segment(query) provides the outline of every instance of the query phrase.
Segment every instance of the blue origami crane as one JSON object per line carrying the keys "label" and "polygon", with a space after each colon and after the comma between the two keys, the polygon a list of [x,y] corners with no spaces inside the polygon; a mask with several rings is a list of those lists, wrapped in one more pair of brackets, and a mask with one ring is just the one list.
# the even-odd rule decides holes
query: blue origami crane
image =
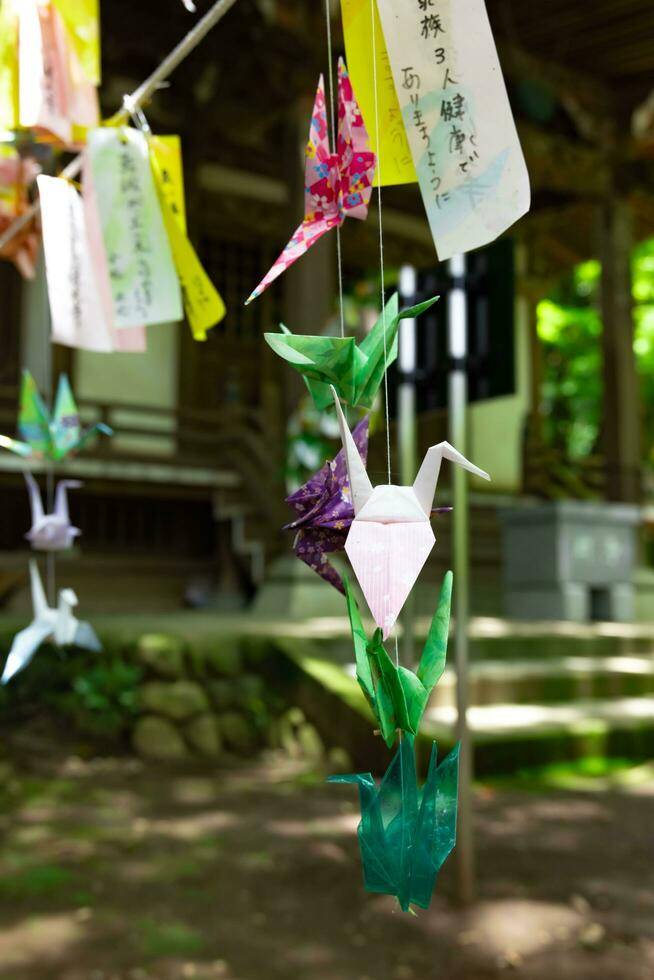
{"label": "blue origami crane", "polygon": [[459,746],[455,747],[441,764],[437,766],[437,747],[433,744],[426,782],[422,788],[418,788],[413,736],[405,733],[379,788],[370,773],[329,777],[328,782],[358,784],[362,816],[358,833],[365,889],[369,892],[396,896],[403,911],[409,911],[412,904],[425,909],[429,907],[438,872],[455,845],[456,835]]}

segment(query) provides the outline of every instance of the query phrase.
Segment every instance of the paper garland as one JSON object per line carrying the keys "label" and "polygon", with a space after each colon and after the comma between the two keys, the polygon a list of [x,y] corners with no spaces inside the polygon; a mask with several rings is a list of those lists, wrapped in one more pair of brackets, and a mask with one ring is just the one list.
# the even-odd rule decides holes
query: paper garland
{"label": "paper garland", "polygon": [[179,137],[148,137],[136,129],[107,127],[90,131],[82,169],[82,194],[61,178],[39,177],[47,278],[52,317],[52,339],[59,344],[97,352],[136,352],[146,350],[145,326],[181,320],[185,311],[195,340],[206,340],[207,331],[225,316],[224,303],[204,270],[186,234],[184,195]]}

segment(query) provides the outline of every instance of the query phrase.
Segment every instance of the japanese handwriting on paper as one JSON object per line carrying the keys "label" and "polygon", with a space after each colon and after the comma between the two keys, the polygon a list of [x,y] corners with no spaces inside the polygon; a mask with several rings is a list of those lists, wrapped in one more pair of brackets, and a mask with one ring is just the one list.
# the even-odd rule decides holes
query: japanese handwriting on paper
{"label": "japanese handwriting on paper", "polygon": [[[138,258],[134,265],[137,275],[137,284],[132,294],[135,310],[138,316],[145,318],[153,301],[152,270],[149,257],[151,250],[150,245],[144,233],[142,198],[142,189],[137,165],[126,144],[120,153],[119,188],[123,197],[128,216],[128,224],[134,256]],[[114,280],[120,280],[124,274],[124,267],[115,254],[109,257],[110,276]],[[128,306],[125,295],[121,290],[116,294],[117,312],[120,308],[120,315],[126,315]]]}
{"label": "japanese handwriting on paper", "polygon": [[70,263],[69,278],[71,302],[71,315],[74,321],[76,331],[80,330],[82,326],[81,268],[81,258],[78,238],[74,232],[75,226],[75,215],[72,201],[69,201],[68,208],[69,224],[71,229],[70,242]]}
{"label": "japanese handwriting on paper", "polygon": [[485,0],[376,0],[384,33],[398,98],[434,242],[441,260],[492,242],[529,209],[529,180],[500,65]]}
{"label": "japanese handwriting on paper", "polygon": [[[446,137],[438,142],[445,143],[450,161],[456,167],[455,173],[463,184],[472,176],[471,172],[479,158],[474,122],[471,117],[467,98],[461,91],[457,91],[461,83],[454,75],[450,49],[443,15],[438,9],[438,0],[417,0],[418,14],[417,27],[420,40],[424,43],[431,43],[436,39],[440,45],[433,49],[434,60],[443,71],[443,90],[445,94],[440,103],[439,125],[450,124]],[[427,165],[429,172],[429,182],[434,194],[435,202],[439,208],[457,188],[450,188],[450,193],[439,193],[444,177],[442,159],[439,170],[436,153],[432,152],[430,127],[426,120],[427,112],[421,105],[421,77],[412,65],[400,68],[402,73],[402,87],[409,92],[409,100],[412,107],[411,121],[427,151]],[[476,194],[469,198],[473,207],[480,196]]]}

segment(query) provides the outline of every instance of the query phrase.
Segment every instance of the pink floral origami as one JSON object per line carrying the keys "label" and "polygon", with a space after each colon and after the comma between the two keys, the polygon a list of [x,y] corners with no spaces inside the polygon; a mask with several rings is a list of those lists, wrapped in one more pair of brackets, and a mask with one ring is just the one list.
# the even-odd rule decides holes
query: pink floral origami
{"label": "pink floral origami", "polygon": [[336,153],[330,153],[323,75],[319,78],[306,150],[305,173],[305,218],[268,273],[247,299],[246,305],[258,296],[276,279],[325,234],[343,223],[347,216],[362,220],[366,219],[372,191],[376,160],[375,154],[369,149],[369,137],[342,57],[338,64],[338,132]]}

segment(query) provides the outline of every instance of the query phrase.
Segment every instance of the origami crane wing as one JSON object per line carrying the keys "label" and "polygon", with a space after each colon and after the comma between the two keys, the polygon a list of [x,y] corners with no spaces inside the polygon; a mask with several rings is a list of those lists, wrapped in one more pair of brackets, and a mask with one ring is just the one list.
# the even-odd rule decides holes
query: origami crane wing
{"label": "origami crane wing", "polygon": [[[53,613],[48,604],[36,561],[30,559],[29,566],[32,602],[35,621],[39,621],[44,620]],[[50,630],[52,624],[50,622]]]}
{"label": "origami crane wing", "polygon": [[355,517],[372,496],[373,488],[364,463],[359,452],[340,405],[339,399],[335,388],[331,385],[331,392],[336,411],[340,434],[347,467],[352,502]]}
{"label": "origami crane wing", "polygon": [[342,396],[350,403],[354,402],[356,373],[361,359],[354,337],[340,337],[295,335],[282,325],[282,333],[264,333],[265,340],[274,351],[302,374],[308,389],[317,408],[323,411],[331,402],[331,395],[328,385],[333,384],[337,386]]}
{"label": "origami crane wing", "polygon": [[[332,528],[341,531],[347,530],[354,515],[344,451],[342,448],[332,461],[328,460],[318,472],[312,475],[302,487],[286,498],[286,502],[299,514],[295,521],[286,525],[284,529],[289,530],[310,527]],[[369,419],[366,415],[357,425],[352,432],[352,437],[362,460],[367,462],[369,425]]]}
{"label": "origami crane wing", "polygon": [[433,743],[426,782],[422,790],[420,809],[417,822],[412,855],[408,893],[411,902],[424,909],[429,908],[438,872],[456,844],[458,780],[460,744],[456,746],[438,767],[436,743]]}
{"label": "origami crane wing", "polygon": [[432,620],[417,672],[417,677],[427,693],[427,698],[442,676],[445,667],[449,634],[451,603],[453,583],[453,573],[449,570],[445,576],[442,585],[437,609]]}
{"label": "origami crane wing", "polygon": [[53,446],[53,454],[55,459],[62,459],[71,451],[77,447],[82,431],[78,408],[67,376],[63,373],[59,379],[57,393],[51,426]]}
{"label": "origami crane wing", "polygon": [[376,157],[368,148],[368,136],[343,63],[339,65],[339,131],[337,152],[330,154],[323,79],[320,77],[315,98],[305,159],[305,215],[303,221],[269,272],[246,300],[246,306],[262,292],[327,232],[343,223],[346,215],[362,219],[366,217],[370,198]]}
{"label": "origami crane wing", "polygon": [[458,778],[458,745],[438,767],[436,745],[432,746],[429,768],[425,786],[418,788],[413,737],[407,734],[399,745],[379,788],[370,773],[330,777],[329,782],[358,785],[362,815],[358,833],[365,888],[371,893],[395,895],[403,911],[408,911],[413,903],[425,909],[429,907],[438,871],[455,845]]}
{"label": "origami crane wing", "polygon": [[24,476],[27,485],[31,512],[32,526],[40,524],[44,518],[44,512],[41,494],[39,487],[31,473],[25,472]]}
{"label": "origami crane wing", "polygon": [[246,300],[246,306],[258,296],[326,233],[343,220],[339,213],[337,199],[338,183],[337,158],[330,153],[325,105],[324,82],[321,74],[318,85],[310,125],[309,137],[305,152],[305,188],[304,219],[267,274]]}
{"label": "origami crane wing", "polygon": [[394,742],[397,729],[416,735],[432,691],[443,673],[446,659],[453,574],[449,571],[444,578],[437,609],[432,621],[417,673],[393,662],[385,649],[380,629],[376,630],[372,640],[368,641],[357,604],[347,579],[343,579],[355,652],[357,680],[379,724],[382,736],[390,748]]}
{"label": "origami crane wing", "polygon": [[54,460],[64,459],[70,452],[80,450],[96,432],[102,432],[108,435],[113,435],[113,430],[104,423],[96,423],[83,432],[78,409],[67,375],[61,374],[59,381],[54,411],[51,426],[53,447],[52,451]]}
{"label": "origami crane wing", "polygon": [[48,605],[36,562],[31,560],[29,564],[31,591],[33,610],[33,619],[29,626],[15,635],[0,683],[4,684],[29,664],[40,646],[53,632],[53,621],[52,612]]}
{"label": "origami crane wing", "polygon": [[338,64],[338,130],[337,151],[339,167],[341,205],[347,216],[362,220],[366,218],[372,191],[377,156],[369,148],[369,138],[358,103],[354,95],[351,82],[343,59],[340,57]]}
{"label": "origami crane wing", "polygon": [[[11,445],[5,447],[24,456],[35,455],[39,456],[46,455],[50,448],[49,413],[39,393],[34,379],[29,371],[24,370],[22,379],[18,425],[18,430],[24,442],[20,443],[10,440]],[[29,451],[24,451],[27,445]]]}
{"label": "origami crane wing", "polygon": [[[344,592],[340,575],[327,559],[326,555],[343,550],[347,533],[354,515],[350,495],[344,454],[342,449],[333,461],[329,461],[298,490],[287,498],[287,502],[296,511],[297,519],[284,528],[298,531],[293,546],[295,554],[325,580],[339,591]],[[363,458],[367,459],[368,437],[368,417],[360,421],[353,431],[353,438]]]}
{"label": "origami crane wing", "polygon": [[318,82],[310,124],[309,136],[305,151],[305,196],[304,200],[305,220],[311,220],[316,217],[334,216],[336,208],[337,157],[330,152],[324,85],[322,73]]}
{"label": "origami crane wing", "polygon": [[28,666],[41,645],[52,633],[51,625],[35,618],[30,625],[15,635],[0,681],[3,685],[7,683],[18,673]]}
{"label": "origami crane wing", "polygon": [[362,356],[360,370],[356,380],[354,404],[371,409],[387,368],[396,360],[398,352],[398,332],[400,322],[404,319],[414,319],[435,304],[440,297],[434,297],[399,313],[399,298],[396,292],[387,303],[372,329],[361,343],[359,349]]}
{"label": "origami crane wing", "polygon": [[70,489],[79,489],[82,485],[81,481],[73,480],[62,480],[57,485],[55,497],[55,516],[70,526],[70,520],[67,491]]}
{"label": "origami crane wing", "polygon": [[444,441],[430,448],[427,452],[413,486],[413,490],[417,499],[428,518],[430,516],[440,471],[442,460],[446,459],[462,467],[480,478],[490,481],[490,475],[474,465],[448,443]]}
{"label": "origami crane wing", "polygon": [[93,652],[101,652],[103,648],[101,643],[95,632],[89,623],[85,621],[77,621],[76,627],[70,644]]}

